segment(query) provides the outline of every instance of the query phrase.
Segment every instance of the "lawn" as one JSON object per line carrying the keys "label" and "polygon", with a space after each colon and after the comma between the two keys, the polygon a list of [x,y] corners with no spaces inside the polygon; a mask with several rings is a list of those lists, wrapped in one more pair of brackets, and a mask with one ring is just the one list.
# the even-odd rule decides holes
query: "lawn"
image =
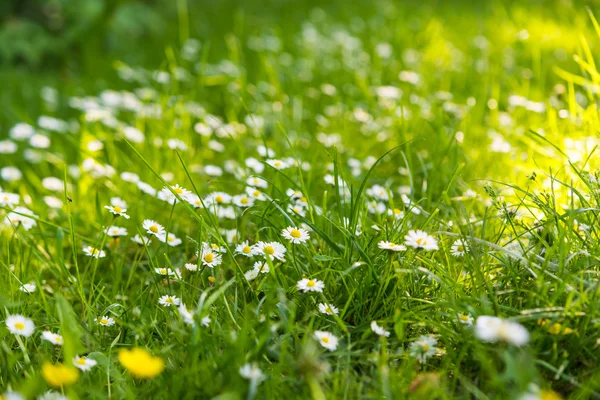
{"label": "lawn", "polygon": [[0,399],[473,399],[600,399],[600,253],[598,219],[600,209],[599,114],[600,75],[595,54],[600,47],[599,10],[581,1],[431,1],[151,0],[7,1],[0,8],[0,271]]}

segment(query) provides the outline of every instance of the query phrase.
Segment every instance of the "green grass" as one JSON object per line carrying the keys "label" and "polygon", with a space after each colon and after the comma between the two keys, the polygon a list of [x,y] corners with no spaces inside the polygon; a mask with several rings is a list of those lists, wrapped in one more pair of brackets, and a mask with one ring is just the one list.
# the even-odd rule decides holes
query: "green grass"
{"label": "green grass", "polygon": [[[104,399],[169,398],[175,399],[312,398],[516,399],[539,390],[536,398],[599,398],[598,200],[598,72],[593,58],[600,45],[593,15],[579,2],[402,3],[383,1],[315,4],[300,2],[173,2],[161,17],[158,6],[151,12],[166,25],[132,46],[114,45],[104,56],[98,39],[78,55],[65,53],[47,70],[12,65],[1,68],[0,136],[18,144],[16,153],[0,155],[0,167],[18,167],[23,177],[0,182],[2,192],[19,194],[19,204],[37,214],[33,228],[4,221],[24,216],[7,205],[0,209],[0,303],[3,319],[19,314],[31,319],[37,328],[29,338],[13,335],[4,324],[0,328],[0,389],[35,399],[51,388],[41,372],[45,362],[70,364],[77,354],[98,361],[73,384],[51,389],[72,398]],[[476,327],[460,323],[458,315],[502,317],[520,323],[530,335],[525,346],[479,340]],[[244,194],[248,177],[257,175],[268,184],[262,200],[245,209],[232,204],[233,218],[217,215],[208,200],[213,193]],[[165,369],[153,379],[137,379],[119,362],[119,351],[139,346],[164,360]],[[201,198],[205,208],[182,201],[172,206],[122,178],[123,171],[133,173],[157,190],[177,183]],[[423,230],[437,240],[440,249],[391,252],[378,247],[380,240],[403,244],[409,230]],[[155,220],[182,241],[173,247],[154,238],[147,246],[131,242],[146,219]],[[285,261],[234,254],[237,244],[279,241],[286,248]],[[10,128],[24,121],[52,141],[48,149],[32,149],[30,142],[9,139]],[[119,106],[102,105],[106,123],[94,120],[98,112],[82,111],[76,104],[107,101],[106,90],[118,91]],[[213,268],[202,264],[202,241],[225,248],[221,264]],[[193,324],[187,324],[177,308],[158,304],[162,295],[174,295],[194,311]],[[435,338],[437,351],[420,363],[412,350],[422,335]],[[280,232],[289,226],[309,229],[310,241],[292,245]],[[282,171],[267,164],[257,146],[266,146],[291,165]],[[340,340],[335,351],[327,351],[315,338],[315,331],[329,331]],[[126,201],[129,218],[116,217],[104,208],[116,196]],[[304,277],[324,282],[323,293],[301,292],[296,285]],[[39,126],[43,115],[69,122],[63,133]],[[258,365],[266,379],[252,381],[239,375],[246,363]],[[46,329],[64,336],[64,346],[54,346],[40,337]],[[186,58],[181,51],[189,36],[200,41],[199,51]],[[288,189],[301,192],[303,215],[294,213]],[[103,232],[111,225],[127,228],[127,236],[114,239]],[[246,273],[261,259],[270,269],[254,279]],[[105,258],[87,257],[82,250],[88,245],[104,250]],[[164,278],[154,268],[182,269],[181,277]],[[39,93],[43,86],[56,87],[56,101],[45,100]],[[250,156],[262,162],[265,170],[256,174],[245,163]],[[452,245],[460,238],[469,250],[462,256],[453,255]],[[338,316],[320,314],[319,302],[339,308]],[[118,38],[118,13],[103,23]],[[143,131],[143,140],[123,136],[127,126]],[[374,202],[373,186],[379,184],[389,199]],[[188,148],[175,150],[165,144],[170,138],[182,141]],[[391,334],[379,337],[371,328],[372,320]],[[214,126],[206,136],[196,133],[198,123]],[[225,169],[220,177],[206,172],[206,165]],[[104,315],[116,321],[110,328],[97,324]],[[27,282],[37,284],[33,294],[19,290]],[[156,70],[169,75],[168,83],[157,82]],[[404,70],[419,73],[418,83],[410,81]],[[197,264],[198,271],[187,271],[185,263]],[[133,78],[123,79],[123,71],[135,71]]]}

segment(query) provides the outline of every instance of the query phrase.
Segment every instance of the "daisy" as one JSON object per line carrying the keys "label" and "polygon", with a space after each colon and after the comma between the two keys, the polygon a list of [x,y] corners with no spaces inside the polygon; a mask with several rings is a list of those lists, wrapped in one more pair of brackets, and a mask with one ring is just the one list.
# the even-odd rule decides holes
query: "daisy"
{"label": "daisy", "polygon": [[467,247],[467,243],[466,241],[462,239],[458,239],[452,244],[451,249],[451,254],[456,257],[464,256],[468,250]]}
{"label": "daisy", "polygon": [[457,320],[462,324],[469,325],[467,326],[472,326],[473,324],[473,317],[467,314],[460,314],[460,312],[457,316]]}
{"label": "daisy", "polygon": [[301,216],[304,217],[306,216],[306,212],[305,207],[301,204],[297,203],[293,205],[292,204],[288,205],[287,211]]}
{"label": "daisy", "polygon": [[[3,400],[25,400],[25,397],[24,397],[20,394],[16,392],[8,391],[10,392],[5,392],[0,394],[0,399]],[[41,398],[43,397],[38,397],[41,400],[45,400]]]}
{"label": "daisy", "polygon": [[21,336],[28,337],[34,332],[35,326],[32,320],[21,315],[8,315],[5,322],[9,330],[12,334]]}
{"label": "daisy", "polygon": [[481,316],[477,318],[475,328],[475,335],[481,340],[487,342],[492,342],[503,341],[516,346],[522,346],[527,344],[529,340],[529,334],[524,326],[516,322],[492,316]]}
{"label": "daisy", "polygon": [[318,306],[319,312],[320,312],[327,315],[338,315],[340,310],[336,307],[330,304],[323,303],[319,303]]}
{"label": "daisy", "polygon": [[375,185],[365,191],[365,193],[369,196],[381,201],[388,201],[389,199],[389,195],[387,190],[383,187],[379,185]]}
{"label": "daisy", "polygon": [[301,228],[289,227],[282,230],[282,236],[289,241],[294,244],[301,244],[306,242],[310,237],[309,233],[305,229]]}
{"label": "daisy", "polygon": [[181,301],[180,299],[175,296],[165,295],[160,298],[158,302],[162,305],[166,307],[170,307],[172,305],[176,305],[176,306],[180,305]]}
{"label": "daisy", "polygon": [[435,355],[438,349],[435,347],[437,343],[437,339],[427,335],[423,335],[413,342],[412,342],[410,346],[409,351],[412,356],[416,358],[419,363],[425,363],[428,357]]}
{"label": "daisy", "polygon": [[165,234],[165,229],[163,226],[152,220],[147,219],[142,222],[142,227],[148,234],[157,236],[158,237]]}
{"label": "daisy", "polygon": [[137,187],[144,193],[154,197],[156,194],[157,193],[155,188],[144,182],[140,181],[136,183]]}
{"label": "daisy", "polygon": [[143,245],[148,245],[151,243],[151,239],[148,237],[143,237],[138,234],[135,235],[135,236],[131,238],[132,241],[138,244]]}
{"label": "daisy", "polygon": [[164,268],[155,268],[155,272],[160,275],[165,276],[172,276],[177,274],[170,268],[166,268],[162,267]]}
{"label": "daisy", "polygon": [[266,163],[272,167],[278,170],[282,170],[288,168],[289,166],[285,161],[277,159],[270,159],[266,160]]}
{"label": "daisy", "polygon": [[201,325],[205,327],[208,327],[210,325],[211,319],[209,316],[206,316],[201,319]]}
{"label": "daisy", "polygon": [[34,283],[26,283],[28,284],[24,284],[18,289],[25,293],[34,293],[36,290],[36,284]]}
{"label": "daisy", "polygon": [[202,200],[198,195],[194,194],[190,194],[186,199],[189,204],[195,208],[204,208],[204,205]]}
{"label": "daisy", "polygon": [[425,232],[421,230],[410,230],[405,237],[405,245],[412,247],[416,249],[423,249],[427,251],[434,250],[438,250],[438,243],[436,239]]}
{"label": "daisy", "polygon": [[0,206],[7,207],[12,207],[16,206],[19,202],[21,197],[17,194],[9,193],[0,191]]}
{"label": "daisy", "polygon": [[269,267],[267,262],[263,262],[259,261],[254,263],[253,268],[255,270],[259,273],[269,273],[270,271]]}
{"label": "daisy", "polygon": [[322,346],[330,351],[332,351],[336,350],[338,343],[338,338],[331,333],[330,332],[322,331],[315,331],[314,335],[315,337],[321,345]]}
{"label": "daisy", "polygon": [[115,324],[115,320],[113,318],[106,316],[102,316],[100,319],[96,318],[95,320],[99,325],[107,327],[113,326]]}
{"label": "daisy", "polygon": [[390,332],[379,326],[376,321],[372,321],[370,326],[372,331],[378,335],[384,337],[388,337],[390,336]]}
{"label": "daisy", "polygon": [[4,221],[5,225],[11,226],[9,225],[17,226],[20,224],[25,230],[29,230],[38,224],[34,218],[38,218],[39,217],[26,207],[14,207],[14,210],[6,215]]}
{"label": "daisy", "polygon": [[255,269],[252,269],[244,273],[245,278],[247,281],[251,281],[257,278],[258,277],[260,272],[259,271]]}
{"label": "daisy", "polygon": [[399,220],[404,218],[404,212],[401,210],[397,208],[392,208],[394,209],[388,209],[387,212],[388,216],[391,216],[398,220]]}
{"label": "daisy", "polygon": [[232,200],[233,204],[241,208],[245,208],[253,206],[255,199],[244,194],[242,194],[240,195],[233,196]]}
{"label": "daisy", "polygon": [[251,187],[246,187],[245,191],[248,196],[258,201],[263,201],[267,200],[267,197],[259,190],[255,188]]}
{"label": "daisy", "polygon": [[97,365],[97,361],[93,359],[88,358],[84,356],[77,356],[73,358],[73,365],[77,368],[82,371],[88,371],[92,369],[93,367]]}
{"label": "daisy", "polygon": [[200,258],[201,258],[202,265],[208,266],[210,268],[214,268],[222,263],[222,255],[209,247],[204,247],[201,254]]}
{"label": "daisy", "polygon": [[99,259],[100,258],[104,258],[106,255],[105,251],[95,248],[91,246],[86,246],[88,247],[83,248],[83,252],[88,256]]}
{"label": "daisy", "polygon": [[111,226],[107,228],[104,231],[108,236],[113,237],[127,236],[128,233],[126,228],[115,226]]}
{"label": "daisy", "polygon": [[49,342],[53,344],[54,345],[59,346],[63,345],[64,341],[62,336],[58,334],[56,334],[50,331],[43,331],[41,337],[41,339]]}
{"label": "daisy", "polygon": [[176,247],[182,243],[181,239],[176,237],[173,233],[168,233],[168,235],[166,234],[157,235],[158,240],[162,242],[167,244],[172,247]]}
{"label": "daisy", "polygon": [[264,257],[270,257],[281,261],[285,261],[285,254],[287,250],[281,243],[277,242],[264,242],[262,241],[252,246],[252,251],[254,255],[260,255]]}
{"label": "daisy", "polygon": [[213,192],[208,195],[204,200],[206,205],[225,205],[230,204],[232,200],[232,196],[224,192]]}
{"label": "daisy", "polygon": [[253,177],[255,176],[247,178],[246,183],[248,185],[253,187],[262,188],[268,188],[268,182],[265,180],[259,177]]}
{"label": "daisy", "polygon": [[298,281],[297,286],[298,290],[306,293],[307,292],[323,292],[324,287],[324,283],[322,281],[305,278],[301,279],[303,280]]}
{"label": "daisy", "polygon": [[378,248],[391,251],[397,252],[406,250],[406,248],[404,245],[400,245],[392,242],[382,241],[381,240],[378,244]]}
{"label": "daisy", "polygon": [[259,367],[258,367],[256,363],[251,364],[247,363],[240,368],[239,371],[240,376],[248,380],[255,382],[260,382],[266,378]]}
{"label": "daisy", "polygon": [[164,201],[172,205],[173,205],[179,202],[178,198],[174,195],[176,194],[182,199],[186,200],[191,193],[188,189],[183,188],[176,184],[176,185],[170,187],[163,187],[159,192],[157,196],[159,199]]}
{"label": "daisy", "polygon": [[108,205],[103,207],[108,210],[113,214],[117,216],[121,216],[129,220],[130,216],[126,214],[127,209],[119,206],[114,206],[110,205],[109,207]]}
{"label": "daisy", "polygon": [[198,265],[194,263],[187,263],[183,266],[187,269],[186,270],[193,272],[197,271],[198,267]]}
{"label": "daisy", "polygon": [[187,306],[183,303],[181,303],[178,308],[178,310],[182,319],[185,324],[189,325],[193,325],[194,323],[194,314],[192,309],[187,308]]}
{"label": "daisy", "polygon": [[235,251],[236,254],[240,254],[245,256],[248,257],[253,257],[252,248],[249,244],[248,241],[245,241],[240,244],[236,246]]}

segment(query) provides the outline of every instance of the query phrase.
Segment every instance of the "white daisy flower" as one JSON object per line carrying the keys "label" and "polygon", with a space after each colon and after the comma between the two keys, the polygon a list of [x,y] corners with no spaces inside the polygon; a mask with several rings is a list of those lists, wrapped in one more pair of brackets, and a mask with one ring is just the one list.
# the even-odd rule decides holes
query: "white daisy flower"
{"label": "white daisy flower", "polygon": [[113,326],[115,324],[115,320],[111,317],[105,316],[100,317],[102,318],[97,318],[93,321],[96,321],[99,325],[107,327]]}
{"label": "white daisy flower", "polygon": [[126,228],[122,227],[115,226],[111,226],[107,228],[104,230],[105,234],[111,237],[114,237],[127,236],[128,233]]}
{"label": "white daisy flower", "polygon": [[406,250],[406,248],[404,245],[400,245],[392,242],[382,241],[381,240],[378,244],[378,248],[391,251],[397,252]]}
{"label": "white daisy flower", "polygon": [[319,344],[330,351],[336,350],[338,343],[338,338],[331,333],[326,331],[315,331],[314,334],[315,338],[318,340]]}
{"label": "white daisy flower", "polygon": [[160,297],[159,301],[158,301],[160,305],[162,305],[166,307],[169,307],[173,305],[177,306],[180,305],[181,301],[178,297],[169,295],[165,295],[161,297]]}
{"label": "white daisy flower", "polygon": [[271,271],[267,262],[258,261],[254,263],[253,268],[255,270],[259,273],[268,273]]}
{"label": "white daisy flower", "polygon": [[170,268],[166,268],[162,267],[164,268],[156,268],[154,269],[157,274],[164,276],[172,276],[177,274]]}
{"label": "white daisy flower", "polygon": [[77,356],[73,358],[73,365],[77,368],[82,371],[90,371],[93,367],[97,365],[97,361],[93,359],[85,357],[86,356]]}
{"label": "white daisy flower", "polygon": [[[9,392],[5,392],[1,394],[0,395],[0,399],[3,400],[25,400],[25,398],[20,394],[16,392],[11,392],[13,391]],[[40,399],[44,400],[40,397],[39,399]]]}
{"label": "white daisy flower", "polygon": [[163,187],[158,193],[157,197],[162,200],[172,205],[178,203],[179,201],[175,195],[176,193],[181,199],[185,200],[191,195],[190,191],[176,184],[176,185],[170,187]]}
{"label": "white daisy flower", "polygon": [[248,241],[245,241],[240,244],[236,246],[235,251],[236,254],[240,254],[245,256],[247,257],[251,257],[255,254],[252,253],[252,248],[249,244]]}
{"label": "white daisy flower", "polygon": [[165,233],[165,228],[161,225],[155,221],[147,219],[142,222],[142,227],[148,234],[157,236],[164,235]]}
{"label": "white daisy flower", "polygon": [[340,310],[336,307],[330,304],[324,303],[319,303],[318,306],[319,312],[320,312],[327,315],[338,315]]}
{"label": "white daisy flower", "polygon": [[269,159],[265,162],[274,168],[278,170],[282,170],[288,168],[289,166],[289,164],[282,160],[276,159]]}
{"label": "white daisy flower", "polygon": [[309,233],[303,228],[287,227],[282,232],[282,236],[286,239],[295,244],[300,244],[304,243],[310,239]]}
{"label": "white daisy flower", "polygon": [[27,293],[33,293],[36,291],[36,287],[37,288],[35,283],[26,283],[28,284],[24,284],[19,288],[22,292]]}
{"label": "white daisy flower", "polygon": [[412,247],[416,249],[423,249],[427,251],[434,250],[438,250],[438,240],[421,230],[410,230],[405,237],[405,245]]}
{"label": "white daisy flower", "polygon": [[206,316],[201,319],[201,325],[205,327],[208,327],[210,325],[211,319],[209,316]]}
{"label": "white daisy flower", "polygon": [[516,346],[522,346],[527,344],[529,340],[529,334],[524,326],[516,322],[492,316],[481,316],[477,318],[475,328],[475,335],[481,340],[487,342],[492,342],[503,341]]}
{"label": "white daisy flower", "polygon": [[253,187],[262,188],[268,188],[268,182],[260,177],[253,176],[246,179],[246,184]]}
{"label": "white daisy flower", "polygon": [[239,374],[244,378],[251,381],[257,382],[257,383],[262,381],[266,378],[259,367],[258,367],[256,363],[248,364],[243,365],[239,370]]}
{"label": "white daisy flower", "polygon": [[211,205],[225,205],[230,204],[232,200],[232,196],[224,192],[211,192],[204,200],[204,201],[207,206]]}
{"label": "white daisy flower", "polygon": [[246,187],[245,190],[246,194],[250,197],[258,201],[263,201],[267,200],[267,197],[259,190],[255,188],[251,187]]}
{"label": "white daisy flower", "polygon": [[5,192],[0,192],[0,206],[5,207],[13,207],[19,204],[20,200],[20,196],[17,194]]}
{"label": "white daisy flower", "polygon": [[210,268],[214,268],[222,263],[222,255],[210,247],[206,246],[202,248],[202,252],[200,256],[202,265],[208,266]]}
{"label": "white daisy flower", "polygon": [[194,323],[194,314],[192,309],[188,309],[186,305],[183,303],[181,303],[178,308],[178,310],[182,319],[185,324],[189,325],[193,325]]}
{"label": "white daisy flower", "polygon": [[418,363],[425,363],[428,357],[430,357],[436,354],[438,350],[436,346],[437,344],[437,339],[426,335],[422,335],[418,339],[411,343],[409,350],[410,354],[417,359]]}
{"label": "white daisy flower", "polygon": [[466,241],[462,239],[458,239],[452,244],[451,249],[451,254],[456,257],[464,256],[468,250]]}
{"label": "white daisy flower", "polygon": [[9,330],[12,334],[21,336],[25,337],[29,337],[35,331],[35,326],[32,320],[21,315],[8,315],[5,322]]}
{"label": "white daisy flower", "polygon": [[281,261],[285,261],[285,254],[287,250],[281,243],[277,242],[264,242],[262,241],[252,246],[252,251],[254,255],[259,255],[265,257],[270,257]]}
{"label": "white daisy flower", "polygon": [[259,276],[260,272],[254,268],[244,273],[246,280],[251,281],[255,279]]}
{"label": "white daisy flower", "polygon": [[138,244],[143,245],[148,245],[151,243],[151,239],[148,237],[143,237],[138,234],[135,235],[135,236],[131,238],[132,241]]}
{"label": "white daisy flower", "polygon": [[176,247],[182,243],[181,239],[177,237],[172,233],[164,234],[164,233],[160,235],[156,235],[159,241],[160,241],[167,244],[172,247]]}
{"label": "white daisy flower", "polygon": [[126,212],[128,210],[117,205],[115,206],[110,205],[109,207],[108,205],[103,207],[108,210],[113,214],[117,216],[121,216],[127,219],[131,218],[130,217]]}
{"label": "white daisy flower", "polygon": [[198,265],[194,263],[187,263],[183,266],[189,271],[194,272],[198,270]]}
{"label": "white daisy flower", "polygon": [[255,199],[244,194],[239,195],[233,196],[232,200],[233,204],[241,208],[245,208],[253,206]]}
{"label": "white daisy flower", "polygon": [[5,217],[4,221],[5,225],[11,226],[22,226],[24,230],[29,230],[38,224],[34,218],[38,218],[39,217],[26,207],[14,207],[13,211],[8,213]]}
{"label": "white daisy flower", "polygon": [[305,278],[301,279],[303,280],[298,281],[297,286],[298,290],[306,293],[307,292],[323,292],[324,287],[324,283],[322,281]]}
{"label": "white daisy flower", "polygon": [[62,346],[64,342],[63,337],[50,331],[43,331],[41,337],[41,339],[49,342],[57,346]]}
{"label": "white daisy flower", "polygon": [[471,326],[473,325],[473,317],[468,314],[460,314],[460,312],[457,316],[457,319],[459,323]]}
{"label": "white daisy flower", "polygon": [[204,208],[203,200],[196,194],[193,193],[189,195],[186,199],[189,204],[195,208]]}
{"label": "white daisy flower", "polygon": [[95,248],[91,246],[87,246],[83,248],[83,250],[84,254],[91,257],[99,259],[100,258],[104,258],[106,255],[105,251]]}
{"label": "white daisy flower", "polygon": [[392,208],[394,209],[388,209],[387,212],[388,216],[392,216],[393,217],[397,220],[403,219],[405,215],[403,211],[397,208]]}
{"label": "white daisy flower", "polygon": [[390,332],[379,326],[376,321],[372,321],[370,325],[372,331],[379,336],[388,337],[390,336]]}

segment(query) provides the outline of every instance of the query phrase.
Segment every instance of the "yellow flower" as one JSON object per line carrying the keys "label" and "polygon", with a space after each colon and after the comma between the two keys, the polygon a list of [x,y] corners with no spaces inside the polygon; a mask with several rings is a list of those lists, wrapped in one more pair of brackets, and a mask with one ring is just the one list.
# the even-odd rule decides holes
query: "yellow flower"
{"label": "yellow flower", "polygon": [[134,348],[130,350],[123,349],[119,352],[118,357],[119,361],[124,368],[133,375],[138,378],[151,379],[161,373],[164,368],[164,362],[162,358],[152,356],[147,350],[140,348]]}
{"label": "yellow flower", "polygon": [[542,400],[562,400],[562,397],[557,393],[553,391],[549,390],[543,390],[541,393],[539,398]]}
{"label": "yellow flower", "polygon": [[54,387],[59,387],[71,385],[77,381],[79,376],[79,372],[75,368],[61,364],[52,364],[48,362],[45,362],[42,367],[42,374],[44,378],[48,384]]}

